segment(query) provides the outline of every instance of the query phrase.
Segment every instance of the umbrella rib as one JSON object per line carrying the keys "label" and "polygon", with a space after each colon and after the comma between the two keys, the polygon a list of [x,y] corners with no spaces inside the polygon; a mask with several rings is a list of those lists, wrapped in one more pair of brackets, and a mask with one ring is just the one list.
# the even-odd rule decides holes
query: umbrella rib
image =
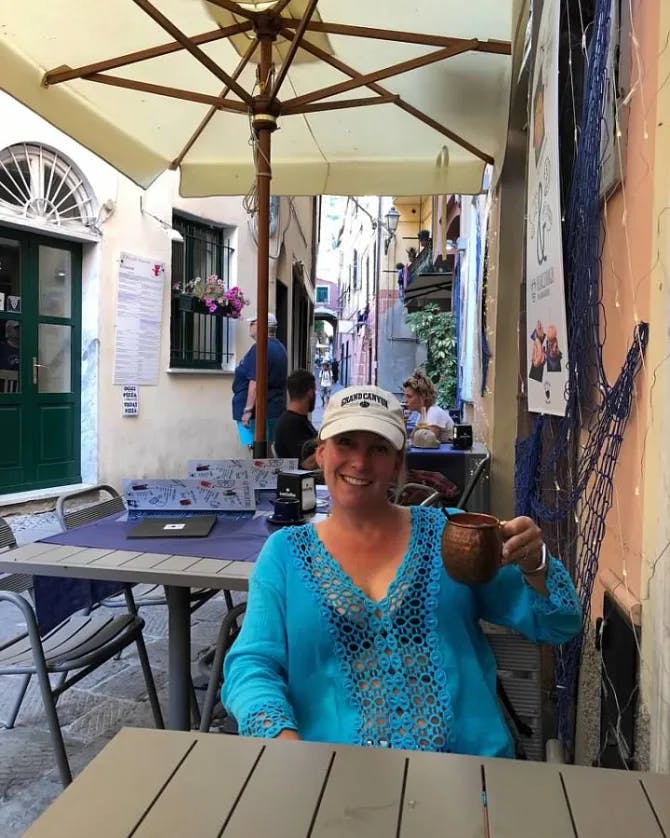
{"label": "umbrella rib", "polygon": [[255,20],[258,14],[257,12],[241,8],[236,2],[232,2],[232,0],[209,0],[210,3],[230,12],[245,18],[251,21]]}
{"label": "umbrella rib", "polygon": [[385,104],[399,104],[401,100],[399,95],[388,93],[388,94],[372,97],[344,100],[340,100],[332,102],[319,102],[293,108],[282,107],[282,116],[297,115],[340,109]]}
{"label": "umbrella rib", "polygon": [[[74,68],[55,69],[45,74],[43,82],[46,86],[88,76],[92,73],[103,72],[180,51],[184,49],[182,44],[172,41],[168,43],[102,61]],[[197,45],[208,43],[249,31],[252,27],[252,23],[246,22],[192,36],[191,41]]]}
{"label": "umbrella rib", "polygon": [[284,104],[292,106],[307,104],[311,102],[364,86],[374,82],[411,71],[463,53],[476,47],[477,41],[473,40],[464,42],[456,46],[443,49],[366,74],[360,75],[348,81],[322,88],[291,100],[287,100]]}
{"label": "umbrella rib", "polygon": [[271,103],[277,100],[278,94],[299,47],[306,28],[309,23],[312,16],[315,12],[318,0],[309,0],[305,13],[297,28],[295,37],[292,41],[285,59],[284,59],[276,77],[270,96]]}
{"label": "umbrella rib", "polygon": [[[308,24],[307,30],[319,33],[344,35],[374,39],[397,41],[406,43],[442,47],[453,46],[468,40],[455,37],[364,27],[321,21],[313,21]],[[491,39],[486,41],[478,41],[475,50],[483,52],[488,52],[496,54],[511,55],[511,42]],[[282,24],[287,28],[293,29],[299,25],[301,19],[282,18]]]}
{"label": "umbrella rib", "polygon": [[204,66],[221,81],[230,86],[231,90],[235,93],[248,105],[252,105],[252,97],[247,91],[234,81],[222,68],[197,46],[173,23],[147,0],[133,0],[141,9],[178,42],[200,63]]}
{"label": "umbrella rib", "polygon": [[283,11],[293,0],[281,0],[272,10],[273,14],[279,16]]}
{"label": "umbrella rib", "polygon": [[[478,158],[489,164],[495,163],[493,157],[472,144],[453,131],[399,97],[396,103],[403,110],[453,141]],[[357,79],[359,75],[354,69],[310,42],[303,39],[301,47],[306,51],[343,73]],[[382,86],[375,83],[368,83],[367,87],[380,95],[386,95],[390,92]],[[283,29],[282,34],[288,38],[294,37],[291,30]]]}
{"label": "umbrella rib", "polygon": [[[185,156],[190,150],[219,109],[213,105],[193,133],[179,154],[170,165],[170,169],[175,170],[180,166]],[[259,43],[255,38],[250,44],[245,52],[232,76],[233,79],[237,79],[253,55]],[[224,98],[228,91],[227,86],[222,89],[221,98]]]}
{"label": "umbrella rib", "polygon": [[220,110],[238,113],[248,114],[248,110],[245,104],[236,100],[222,99],[218,97],[178,88],[165,86],[104,74],[91,74],[86,80],[122,88],[136,90],[143,92],[209,105],[215,107]]}

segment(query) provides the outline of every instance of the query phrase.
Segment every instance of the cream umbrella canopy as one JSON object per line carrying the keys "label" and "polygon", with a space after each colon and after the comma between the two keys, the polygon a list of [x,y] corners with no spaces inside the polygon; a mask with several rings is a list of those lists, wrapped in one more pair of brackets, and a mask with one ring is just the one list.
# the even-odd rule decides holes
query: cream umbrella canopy
{"label": "cream umbrella canopy", "polygon": [[358,0],[126,0],[21,0],[0,0],[0,87],[145,187],[168,168],[180,168],[180,193],[185,197],[247,194],[254,183],[258,228],[257,298],[258,302],[256,456],[265,455],[269,221],[270,195],[475,193],[480,190],[484,165],[502,161],[506,134],[511,68],[511,46],[519,0],[483,0],[465,5],[459,0],[420,0],[386,3]]}

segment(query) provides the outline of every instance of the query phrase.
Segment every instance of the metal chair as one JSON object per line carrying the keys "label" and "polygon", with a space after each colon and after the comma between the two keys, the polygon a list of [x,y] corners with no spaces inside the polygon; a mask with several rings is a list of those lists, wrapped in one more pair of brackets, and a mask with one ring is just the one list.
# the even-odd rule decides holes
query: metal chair
{"label": "metal chair", "polygon": [[416,505],[423,506],[441,506],[441,497],[439,492],[427,485],[420,483],[409,482],[395,488],[393,492],[393,502],[402,506]]}
{"label": "metal chair", "polygon": [[211,726],[214,709],[223,681],[223,663],[226,654],[239,633],[241,620],[246,610],[246,601],[231,608],[223,619],[211,660],[211,668],[205,700],[201,714],[200,727],[200,732],[208,732]]}
{"label": "metal chair", "polygon": [[[20,574],[0,573],[0,590],[19,592],[28,591],[32,589],[32,577],[25,574]],[[4,519],[0,518],[0,553],[16,546],[15,538],[11,528]]]}
{"label": "metal chair", "polygon": [[[0,675],[21,675],[23,679],[16,702],[4,727],[13,728],[32,676],[37,676],[62,784],[67,787],[72,777],[56,709],[56,704],[60,695],[125,648],[135,643],[155,723],[161,729],[164,725],[161,711],[142,633],[144,622],[131,607],[133,603],[129,588],[126,590],[128,613],[112,617],[101,612],[73,614],[41,638],[34,608],[27,598],[20,593],[32,587],[32,577],[24,575],[12,574],[0,580],[0,601],[8,602],[20,610],[26,623],[26,632],[0,645]],[[0,518],[0,546],[14,548],[16,543],[10,527]],[[58,674],[55,684],[50,682],[50,674]]]}
{"label": "metal chair", "polygon": [[455,506],[460,509],[466,511],[468,502],[475,488],[490,464],[491,458],[488,454],[480,460],[457,502]]}

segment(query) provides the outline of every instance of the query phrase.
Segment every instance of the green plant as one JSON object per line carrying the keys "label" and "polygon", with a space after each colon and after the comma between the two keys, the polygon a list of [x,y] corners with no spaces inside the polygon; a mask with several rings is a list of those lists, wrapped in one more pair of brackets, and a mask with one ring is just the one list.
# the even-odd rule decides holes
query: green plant
{"label": "green plant", "polygon": [[426,347],[427,355],[425,370],[435,385],[437,393],[437,403],[445,409],[454,404],[456,399],[457,381],[457,348],[455,319],[453,313],[441,311],[436,303],[427,303],[421,310],[408,314],[406,318],[409,327],[419,341]]}

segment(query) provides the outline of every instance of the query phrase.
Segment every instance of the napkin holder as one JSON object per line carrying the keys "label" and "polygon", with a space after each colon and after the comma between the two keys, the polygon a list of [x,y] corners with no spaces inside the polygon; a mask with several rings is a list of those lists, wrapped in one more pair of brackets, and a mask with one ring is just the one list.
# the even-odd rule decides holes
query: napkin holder
{"label": "napkin holder", "polygon": [[472,425],[468,424],[456,424],[453,429],[452,448],[459,450],[468,450],[472,448],[473,444],[473,432]]}
{"label": "napkin holder", "polygon": [[316,501],[315,480],[313,472],[306,470],[297,470],[288,472],[280,472],[277,478],[277,498],[292,499],[300,501],[302,513],[315,511],[316,505]]}

